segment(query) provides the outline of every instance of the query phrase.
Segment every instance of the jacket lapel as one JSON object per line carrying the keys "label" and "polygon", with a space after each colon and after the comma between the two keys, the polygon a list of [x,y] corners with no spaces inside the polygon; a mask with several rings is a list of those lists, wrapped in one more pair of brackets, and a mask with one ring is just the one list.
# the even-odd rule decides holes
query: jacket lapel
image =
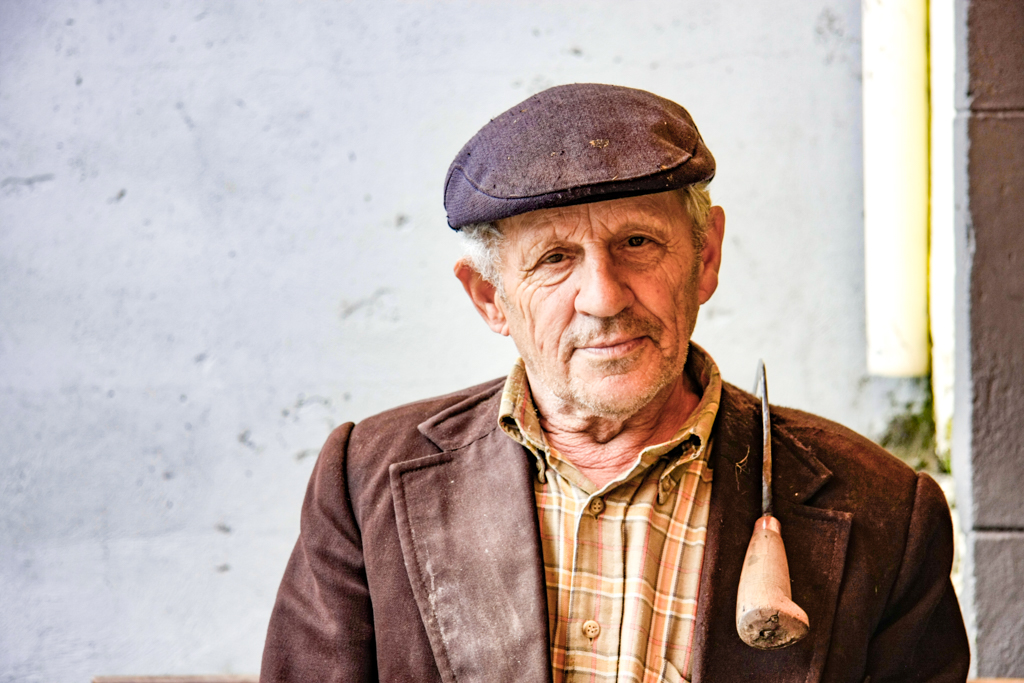
{"label": "jacket lapel", "polygon": [[390,466],[390,482],[402,550],[414,595],[443,680],[450,682],[550,680],[546,592],[529,455],[496,427],[499,393],[473,397],[421,424],[420,431],[442,449],[441,453]]}
{"label": "jacket lapel", "polygon": [[774,504],[786,547],[795,602],[805,609],[810,619],[810,632],[803,641],[782,650],[762,651],[746,645],[738,637],[735,626],[735,605],[741,568],[755,520],[760,516],[761,454],[760,404],[751,395],[725,384],[715,430],[712,463],[714,479],[693,646],[695,654],[692,680],[720,682],[749,680],[754,671],[766,681],[819,681],[828,651],[852,516],[848,513],[814,508],[803,504],[829,480],[831,474],[818,459],[773,420],[772,436]]}

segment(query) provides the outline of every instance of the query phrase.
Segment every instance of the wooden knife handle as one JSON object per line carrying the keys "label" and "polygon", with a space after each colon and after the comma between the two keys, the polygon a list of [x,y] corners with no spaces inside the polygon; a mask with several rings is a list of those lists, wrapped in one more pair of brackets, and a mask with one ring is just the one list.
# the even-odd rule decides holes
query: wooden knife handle
{"label": "wooden knife handle", "polygon": [[772,515],[766,515],[757,520],[745,557],[738,589],[736,612],[737,633],[745,643],[755,648],[768,650],[785,647],[802,639],[809,631],[809,620],[805,611],[792,601],[789,570],[779,522]]}

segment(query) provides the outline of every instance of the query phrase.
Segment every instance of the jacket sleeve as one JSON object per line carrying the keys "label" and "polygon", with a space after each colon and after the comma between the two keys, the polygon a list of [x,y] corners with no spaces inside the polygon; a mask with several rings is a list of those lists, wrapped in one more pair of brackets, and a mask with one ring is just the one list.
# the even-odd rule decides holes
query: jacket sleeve
{"label": "jacket sleeve", "polygon": [[373,620],[364,566],[360,533],[355,520],[345,478],[346,452],[352,425],[347,424],[334,431],[321,452],[310,479],[302,509],[300,534],[284,574],[270,621],[263,656],[260,680],[264,683],[291,683],[377,681]]}
{"label": "jacket sleeve", "polygon": [[904,556],[883,616],[869,646],[867,669],[871,683],[894,681],[964,682],[967,677],[970,656],[968,642],[959,605],[950,580],[953,551],[953,535],[949,510],[941,490],[929,475],[919,473]]}

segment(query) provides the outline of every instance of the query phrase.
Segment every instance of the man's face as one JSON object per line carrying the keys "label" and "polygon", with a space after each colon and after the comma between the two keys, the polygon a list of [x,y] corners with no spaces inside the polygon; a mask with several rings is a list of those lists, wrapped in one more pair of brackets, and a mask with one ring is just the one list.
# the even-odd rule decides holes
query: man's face
{"label": "man's face", "polygon": [[715,291],[724,218],[717,206],[712,212],[707,246],[699,254],[694,244],[692,223],[676,193],[656,194],[531,212],[500,221],[500,226],[506,238],[501,248],[501,287],[494,300],[495,316],[505,324],[491,327],[511,336],[524,360],[535,393],[546,392],[577,413],[599,416],[627,416],[635,413],[681,375],[699,308]]}

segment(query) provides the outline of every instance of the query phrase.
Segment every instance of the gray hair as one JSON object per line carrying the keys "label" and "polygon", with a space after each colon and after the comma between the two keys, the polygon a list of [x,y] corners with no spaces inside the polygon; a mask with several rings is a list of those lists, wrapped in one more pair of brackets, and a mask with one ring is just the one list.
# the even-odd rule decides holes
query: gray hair
{"label": "gray hair", "polygon": [[505,238],[496,222],[479,222],[469,224],[461,228],[459,233],[463,244],[464,256],[478,273],[488,282],[500,287],[499,267],[500,257],[500,248]]}
{"label": "gray hair", "polygon": [[[469,224],[461,228],[460,235],[463,241],[464,256],[478,273],[488,282],[501,288],[500,273],[500,249],[504,239],[504,235],[496,222],[481,222]],[[694,226],[693,239],[695,248],[699,251],[703,249],[706,239],[708,218],[712,204],[708,188],[709,180],[674,190],[682,203]]]}

